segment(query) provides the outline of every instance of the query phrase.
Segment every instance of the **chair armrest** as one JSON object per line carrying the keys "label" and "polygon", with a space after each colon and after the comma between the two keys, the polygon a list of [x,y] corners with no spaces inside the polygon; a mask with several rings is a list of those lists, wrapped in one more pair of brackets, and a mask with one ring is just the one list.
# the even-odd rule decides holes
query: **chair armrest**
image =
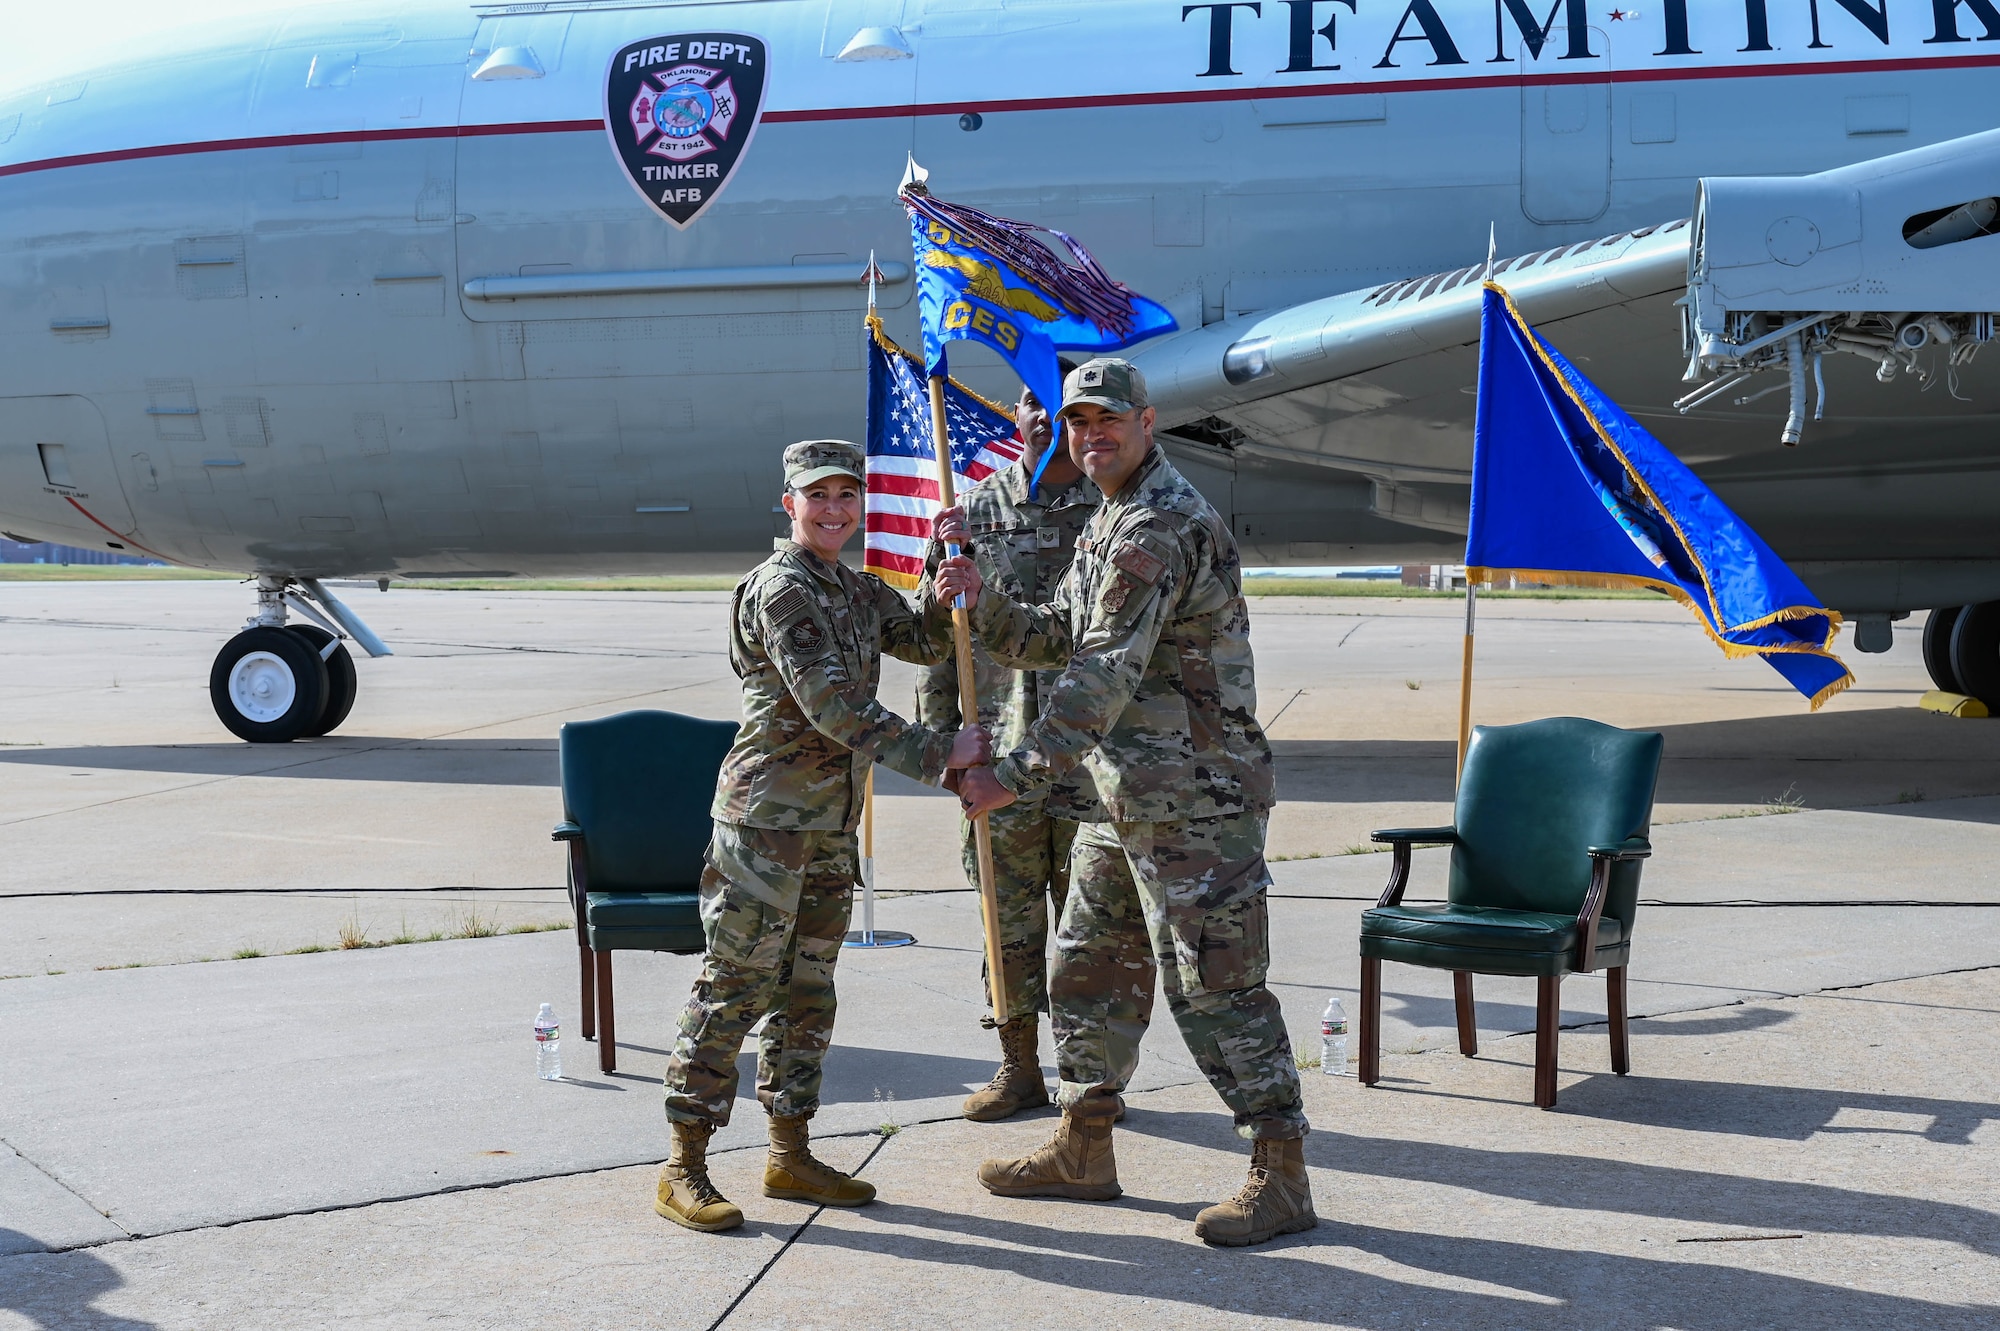
{"label": "chair armrest", "polygon": [[1454,827],[1440,827],[1405,829],[1384,829],[1371,832],[1370,840],[1377,843],[1458,844],[1458,836]]}
{"label": "chair armrest", "polygon": [[1371,832],[1371,840],[1378,843],[1390,843],[1392,850],[1392,862],[1389,882],[1376,903],[1378,908],[1391,907],[1399,904],[1407,887],[1413,843],[1457,845],[1459,837],[1453,827],[1434,827],[1413,829],[1384,829]]}
{"label": "chair armrest", "polygon": [[1598,845],[1585,848],[1593,868],[1583,907],[1579,910],[1577,951],[1573,969],[1579,973],[1588,973],[1594,969],[1595,936],[1604,905],[1613,863],[1647,859],[1651,852],[1650,842],[1645,837],[1631,837],[1614,845]]}
{"label": "chair armrest", "polygon": [[579,946],[587,945],[588,939],[586,901],[588,890],[588,857],[582,828],[574,822],[565,821],[556,825],[551,835],[554,841],[567,843],[568,875],[568,888],[573,909]]}

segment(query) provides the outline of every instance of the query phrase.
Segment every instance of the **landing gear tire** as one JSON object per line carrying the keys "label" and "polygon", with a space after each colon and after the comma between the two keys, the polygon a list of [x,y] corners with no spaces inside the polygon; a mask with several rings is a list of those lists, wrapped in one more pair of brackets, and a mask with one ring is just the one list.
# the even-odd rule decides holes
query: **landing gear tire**
{"label": "landing gear tire", "polygon": [[284,743],[312,733],[326,711],[329,694],[329,671],[308,639],[291,629],[259,626],[247,629],[230,640],[217,656],[211,671],[210,688],[212,705],[222,724],[238,737],[253,743]]}
{"label": "landing gear tire", "polygon": [[326,653],[327,644],[337,641],[323,629],[309,624],[289,624],[286,629],[305,638],[315,653],[322,655],[328,678],[328,688],[323,711],[318,720],[303,733],[307,736],[317,737],[331,733],[345,721],[355,701],[358,689],[358,680],[353,660],[344,644],[335,646],[330,653]]}
{"label": "landing gear tire", "polygon": [[1931,611],[1924,627],[1922,641],[1924,665],[1937,690],[1961,695],[1966,692],[1960,684],[1951,662],[1951,645],[1954,627],[1964,607],[1938,607]]}
{"label": "landing gear tire", "polygon": [[1993,710],[2000,710],[2000,602],[1986,602],[1965,606],[1959,612],[1951,629],[1950,660],[1953,675],[1960,686],[1954,691],[1977,698]]}

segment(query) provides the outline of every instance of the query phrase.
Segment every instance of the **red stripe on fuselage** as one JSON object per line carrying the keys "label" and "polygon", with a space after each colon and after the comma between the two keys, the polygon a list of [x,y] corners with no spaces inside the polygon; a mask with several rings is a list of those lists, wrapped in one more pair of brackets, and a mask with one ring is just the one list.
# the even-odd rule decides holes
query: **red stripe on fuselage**
{"label": "red stripe on fuselage", "polygon": [[[2000,67],[2000,54],[1761,66],[1721,66],[1477,76],[1283,87],[1237,87],[1087,96],[770,111],[762,116],[764,123],[805,123],[925,116],[1092,109],[1259,100],[1588,83],[1639,83]],[[0,165],[0,177],[78,166],[205,153],[329,144],[552,133],[600,133],[606,126],[600,119],[346,131],[238,138],[112,150]]]}
{"label": "red stripe on fuselage", "polygon": [[174,562],[168,557],[141,544],[127,535],[119,532],[104,523],[70,496],[64,495],[63,497],[69,504],[90,521],[123,543],[128,544],[154,557],[170,563]]}

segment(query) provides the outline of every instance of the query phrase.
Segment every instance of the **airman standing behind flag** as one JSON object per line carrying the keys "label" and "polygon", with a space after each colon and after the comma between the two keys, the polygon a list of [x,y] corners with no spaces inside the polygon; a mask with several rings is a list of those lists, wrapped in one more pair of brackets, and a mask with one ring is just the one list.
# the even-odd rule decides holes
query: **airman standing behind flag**
{"label": "airman standing behind flag", "polygon": [[792,536],[738,585],[732,602],[730,660],[743,685],[744,723],[720,771],[712,812],[715,821],[699,892],[706,947],[663,1080],[673,1150],[659,1177],[655,1211],[690,1229],[712,1231],[737,1227],[744,1217],[710,1182],[705,1157],[709,1137],[731,1117],[742,1041],[759,1017],[770,1014],[760,1037],[756,1094],[770,1117],[771,1148],[763,1177],[764,1195],[854,1207],[874,1198],[874,1186],[830,1168],[811,1154],[807,1125],[819,1105],[822,1059],[831,1041],[835,1010],[834,971],[848,923],[858,858],[855,839],[869,762],[878,761],[927,784],[940,785],[946,770],[988,760],[991,748],[976,725],[953,734],[906,722],[875,701],[882,651],[920,665],[936,663],[951,647],[948,619],[921,616],[877,577],[841,566],[839,550],[861,526],[864,463],[860,450],[843,440],[794,443],[785,450],[786,508]]}
{"label": "airman standing behind flag", "polygon": [[[1269,961],[1265,827],[1276,788],[1270,746],[1255,718],[1254,672],[1238,553],[1225,521],[1154,445],[1145,380],[1128,361],[1099,358],[1069,374],[1062,404],[1072,457],[1105,494],[1063,584],[1046,605],[1023,605],[986,586],[973,559],[946,560],[934,580],[938,598],[968,597],[984,644],[1003,664],[1064,669],[1027,737],[989,766],[967,770],[957,783],[968,813],[1003,808],[1087,764],[1103,810],[1077,834],[1050,992],[1064,1117],[1049,1143],[1024,1159],[985,1161],[978,1180],[998,1195],[1108,1199],[1120,1195],[1111,1136],[1120,1093],[1136,1068],[1158,968],[1173,1016],[1192,1055],[1254,1145],[1248,1180],[1233,1198],[1201,1211],[1194,1232],[1209,1243],[1240,1247],[1317,1224],[1301,1146],[1309,1127],[1281,1006],[1265,984]],[[972,537],[962,512],[940,513],[936,534],[962,544]]]}
{"label": "airman standing behind flag", "polygon": [[[966,1099],[961,1111],[967,1119],[992,1122],[1050,1102],[1039,1058],[1039,1014],[1048,1010],[1046,973],[1049,919],[1061,917],[1068,884],[1068,862],[1078,820],[1100,816],[1088,772],[1080,767],[989,817],[1009,1012],[986,1016],[981,1024],[999,1029],[1003,1061],[989,1085]],[[970,537],[965,547],[988,583],[1012,599],[1035,604],[1054,595],[1071,563],[1077,538],[1096,509],[1100,493],[1064,453],[1051,459],[1038,488],[1031,479],[1053,436],[1048,410],[1026,386],[1015,409],[1023,455],[959,497]],[[975,642],[975,672],[980,720],[1003,751],[1025,742],[1028,729],[1041,714],[1061,672],[1017,670],[1000,665]],[[917,718],[937,730],[957,729],[962,723],[956,662],[949,659],[919,676]],[[960,825],[967,881],[979,884],[972,823]],[[927,582],[944,558],[943,544],[933,539],[925,561]]]}

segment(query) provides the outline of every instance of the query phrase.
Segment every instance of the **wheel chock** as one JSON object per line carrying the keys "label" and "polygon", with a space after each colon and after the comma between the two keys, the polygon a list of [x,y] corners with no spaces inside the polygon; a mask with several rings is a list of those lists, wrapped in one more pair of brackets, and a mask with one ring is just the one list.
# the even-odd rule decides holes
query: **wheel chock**
{"label": "wheel chock", "polygon": [[1987,705],[1977,698],[1941,690],[1933,690],[1924,694],[1918,703],[1919,709],[1956,717],[1969,718],[1987,718],[1990,714]]}

